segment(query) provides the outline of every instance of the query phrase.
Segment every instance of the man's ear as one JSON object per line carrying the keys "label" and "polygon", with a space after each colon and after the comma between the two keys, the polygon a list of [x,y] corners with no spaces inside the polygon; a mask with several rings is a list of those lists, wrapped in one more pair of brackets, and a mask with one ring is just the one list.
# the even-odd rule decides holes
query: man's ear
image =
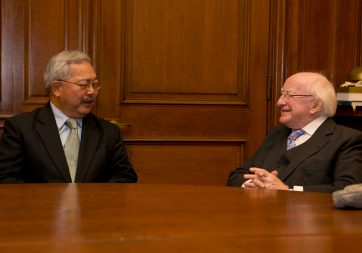
{"label": "man's ear", "polygon": [[58,81],[52,81],[51,84],[51,89],[53,93],[56,97],[59,97],[60,95],[61,83]]}
{"label": "man's ear", "polygon": [[317,99],[319,100],[314,101],[313,106],[311,108],[311,114],[317,113],[317,112],[321,111],[324,103],[321,99]]}

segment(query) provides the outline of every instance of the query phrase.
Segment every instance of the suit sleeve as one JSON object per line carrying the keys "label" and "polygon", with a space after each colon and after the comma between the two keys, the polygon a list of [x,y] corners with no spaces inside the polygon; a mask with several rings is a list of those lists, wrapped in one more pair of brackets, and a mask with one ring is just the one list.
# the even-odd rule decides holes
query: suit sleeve
{"label": "suit sleeve", "polygon": [[136,183],[138,179],[137,175],[133,168],[132,164],[129,161],[126,148],[123,143],[123,139],[121,138],[119,128],[115,127],[114,133],[115,139],[115,146],[114,144],[112,163],[110,179],[109,178],[108,182],[129,183]]}
{"label": "suit sleeve", "polygon": [[251,174],[250,170],[248,170],[252,167],[254,167],[254,162],[253,162],[255,154],[254,154],[252,158],[246,161],[242,166],[231,172],[228,179],[227,186],[232,186],[241,187],[246,180],[244,177],[245,174]]}
{"label": "suit sleeve", "polygon": [[345,145],[341,149],[341,150],[337,156],[334,164],[329,164],[332,168],[334,165],[333,176],[333,182],[330,184],[325,184],[305,186],[303,188],[304,191],[320,192],[331,193],[337,190],[343,189],[346,186],[354,184],[362,183],[362,133],[355,131],[351,138],[349,138]]}
{"label": "suit sleeve", "polygon": [[231,172],[228,179],[227,186],[232,186],[241,187],[242,185],[246,180],[244,177],[245,174],[252,174],[249,169],[252,167],[263,168],[265,160],[267,156],[269,151],[272,150],[275,143],[275,139],[279,138],[274,136],[278,135],[278,128],[272,128],[269,132],[268,134],[261,145],[258,149],[254,154],[251,159],[247,160],[242,166]]}
{"label": "suit sleeve", "polygon": [[22,138],[15,121],[11,118],[5,121],[4,127],[4,131],[1,137],[0,142],[0,183],[25,183],[25,181],[20,177],[22,168],[23,156],[23,145]]}

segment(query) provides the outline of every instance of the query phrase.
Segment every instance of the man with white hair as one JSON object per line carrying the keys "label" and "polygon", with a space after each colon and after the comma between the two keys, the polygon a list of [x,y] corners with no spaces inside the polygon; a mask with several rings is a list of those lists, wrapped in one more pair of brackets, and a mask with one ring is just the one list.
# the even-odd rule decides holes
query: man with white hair
{"label": "man with white hair", "polygon": [[338,125],[332,119],[336,111],[337,101],[333,85],[321,74],[309,72],[294,74],[287,79],[281,91],[281,95],[277,104],[281,109],[281,115],[279,121],[284,125],[272,128],[267,135],[262,144],[252,157],[241,166],[230,174],[227,185],[251,188],[265,188],[270,189],[325,192],[330,193],[351,184],[362,183],[362,132]]}

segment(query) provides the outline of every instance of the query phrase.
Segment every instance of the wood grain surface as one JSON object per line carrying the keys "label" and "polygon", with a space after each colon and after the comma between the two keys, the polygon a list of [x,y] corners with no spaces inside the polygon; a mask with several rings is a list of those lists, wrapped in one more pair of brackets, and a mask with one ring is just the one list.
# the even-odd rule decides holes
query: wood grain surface
{"label": "wood grain surface", "polygon": [[230,187],[182,185],[132,184],[25,184],[21,185],[0,185],[0,252],[179,252],[227,252],[231,251],[248,252],[354,252],[362,246],[362,212],[357,210],[339,210],[334,208],[331,194],[266,190],[260,189],[245,189]]}

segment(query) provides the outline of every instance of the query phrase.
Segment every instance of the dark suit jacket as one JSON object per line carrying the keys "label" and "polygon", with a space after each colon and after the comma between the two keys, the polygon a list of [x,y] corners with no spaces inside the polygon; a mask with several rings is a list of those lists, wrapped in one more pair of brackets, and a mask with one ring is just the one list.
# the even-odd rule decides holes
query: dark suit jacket
{"label": "dark suit jacket", "polygon": [[264,140],[262,144],[253,156],[240,167],[230,173],[229,179],[227,185],[232,186],[240,186],[246,181],[243,177],[244,174],[250,174],[249,168],[254,167],[262,168],[270,172],[276,170],[278,171],[278,178],[290,187],[296,186],[303,186],[304,191],[325,192],[332,192],[343,188],[348,185],[362,183],[362,132],[338,125],[330,118],[321,125],[309,140],[302,144],[286,152],[287,144],[287,138],[292,130],[284,126],[278,126],[271,129]]}
{"label": "dark suit jacket", "polygon": [[[4,132],[0,141],[0,183],[16,183],[71,182],[71,178],[52,109],[49,102],[44,107],[36,109],[34,111],[17,115],[6,120],[4,127]],[[83,118],[83,126],[75,182],[137,182],[137,176],[128,159],[127,152],[120,135],[119,128],[113,124],[90,113]]]}

